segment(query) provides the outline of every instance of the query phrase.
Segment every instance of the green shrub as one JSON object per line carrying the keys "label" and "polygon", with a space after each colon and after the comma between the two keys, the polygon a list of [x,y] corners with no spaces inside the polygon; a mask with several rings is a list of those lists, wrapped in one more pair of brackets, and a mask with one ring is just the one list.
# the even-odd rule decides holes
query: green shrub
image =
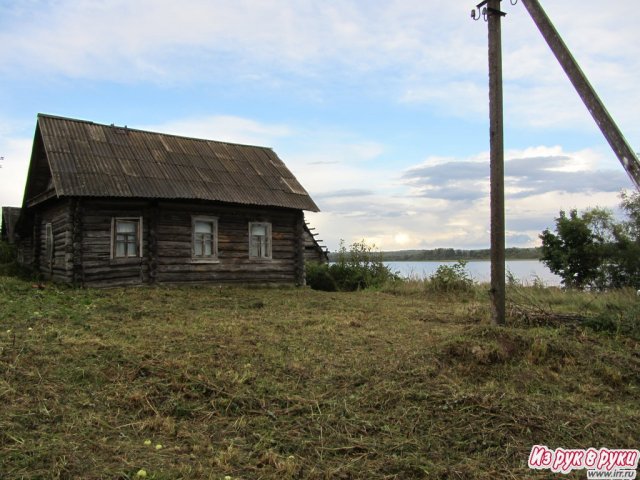
{"label": "green shrub", "polygon": [[335,281],[329,271],[329,264],[322,264],[314,262],[306,263],[306,284],[315,290],[328,291],[337,291],[337,286]]}
{"label": "green shrub", "polygon": [[438,292],[469,292],[473,290],[474,282],[465,269],[466,265],[466,261],[459,261],[452,265],[440,265],[434,274],[430,276],[429,281],[427,285],[428,289]]}
{"label": "green shrub", "polygon": [[347,249],[342,240],[338,254],[337,261],[330,265],[308,264],[306,269],[307,283],[313,289],[329,291],[354,291],[369,288],[380,288],[387,282],[396,278],[395,274],[383,263],[381,254],[375,250],[375,246],[369,245],[363,240],[354,243]]}

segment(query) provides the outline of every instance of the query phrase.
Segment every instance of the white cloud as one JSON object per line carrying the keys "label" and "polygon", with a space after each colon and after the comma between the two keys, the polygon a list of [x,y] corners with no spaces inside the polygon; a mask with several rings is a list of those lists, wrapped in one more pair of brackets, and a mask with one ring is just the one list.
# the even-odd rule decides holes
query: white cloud
{"label": "white cloud", "polygon": [[[433,248],[454,246],[461,248],[488,248],[490,227],[488,165],[488,156],[485,152],[462,159],[435,157],[405,170],[401,177],[399,172],[382,172],[374,177],[359,175],[359,169],[353,169],[348,176],[337,175],[361,190],[336,191],[334,195],[319,195],[322,212],[311,217],[330,248],[335,249],[341,237],[349,244],[364,238],[374,242],[381,249]],[[621,167],[616,170],[608,170],[605,159],[593,150],[567,152],[558,146],[538,146],[520,151],[515,150],[507,152],[506,204],[507,246],[531,246],[539,244],[538,236],[544,228],[552,227],[559,210],[575,208],[582,209],[598,206],[613,208],[619,203],[618,192],[630,185]]]}
{"label": "white cloud", "polygon": [[27,176],[32,144],[32,139],[22,138],[3,137],[0,140],[0,155],[4,158],[0,163],[0,206],[21,206]]}
{"label": "white cloud", "polygon": [[[447,114],[486,117],[486,27],[483,21],[474,22],[468,17],[470,6],[463,2],[409,1],[370,2],[362,0],[332,0],[321,3],[310,0],[241,0],[234,2],[219,0],[188,0],[178,3],[167,0],[151,0],[96,2],[79,0],[41,1],[0,7],[4,21],[0,41],[12,47],[0,50],[0,68],[5,76],[34,71],[77,78],[153,83],[197,82],[229,78],[287,88],[293,76],[307,81],[304,88],[299,81],[295,87],[313,95],[314,85],[342,76],[363,88],[381,88],[402,102],[431,104]],[[640,33],[635,24],[636,4],[630,0],[620,0],[603,8],[577,0],[547,4],[546,9],[616,118],[633,139],[640,136],[640,116],[627,106],[640,103],[640,91],[635,87],[640,69],[640,58],[630,46],[640,44]],[[503,48],[507,121],[517,125],[551,128],[559,126],[593,128],[590,119],[522,5],[505,5]]]}

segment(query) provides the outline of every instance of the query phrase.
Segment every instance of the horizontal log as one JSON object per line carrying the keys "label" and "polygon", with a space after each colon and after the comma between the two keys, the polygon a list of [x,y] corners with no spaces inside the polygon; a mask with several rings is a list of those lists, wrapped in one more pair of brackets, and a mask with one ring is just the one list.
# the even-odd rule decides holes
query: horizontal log
{"label": "horizontal log", "polygon": [[158,224],[157,229],[157,234],[170,237],[176,235],[185,235],[183,234],[191,235],[191,223],[181,225],[168,225]]}
{"label": "horizontal log", "polygon": [[247,274],[272,273],[293,273],[294,268],[294,264],[280,265],[260,265],[226,264],[175,264],[171,265],[163,264],[158,264],[157,269],[158,273],[171,272],[204,272],[219,273],[236,274],[240,273]]}
{"label": "horizontal log", "polygon": [[272,275],[264,277],[243,277],[245,278],[219,276],[215,277],[212,276],[208,278],[190,276],[178,274],[162,274],[157,277],[156,282],[166,284],[213,284],[236,285],[263,285],[267,286],[288,285],[296,284],[294,275]]}
{"label": "horizontal log", "polygon": [[83,234],[84,240],[97,239],[106,239],[111,240],[111,226],[109,225],[108,229],[100,230],[84,230]]}
{"label": "horizontal log", "polygon": [[88,275],[96,275],[108,273],[113,273],[117,275],[131,275],[145,270],[148,268],[147,265],[103,265],[102,266],[84,267],[84,272]]}
{"label": "horizontal log", "polygon": [[97,273],[93,271],[84,271],[84,277],[87,282],[97,280],[132,279],[141,279],[141,271],[134,272],[108,271]]}
{"label": "horizontal log", "polygon": [[100,287],[105,288],[112,287],[135,286],[145,284],[139,278],[135,279],[134,278],[126,279],[119,279],[85,279],[84,284],[90,287]]}
{"label": "horizontal log", "polygon": [[[217,257],[220,263],[243,263],[247,264],[264,263],[273,262],[271,263],[284,262],[293,263],[295,259],[295,255],[284,255],[276,256],[270,260],[265,260],[249,258],[247,251],[241,254],[225,251],[219,251]],[[189,255],[185,255],[180,251],[172,251],[170,252],[164,252],[166,255],[159,255],[155,258],[158,263],[171,264],[191,263],[193,260],[197,261],[199,259],[194,259]]]}

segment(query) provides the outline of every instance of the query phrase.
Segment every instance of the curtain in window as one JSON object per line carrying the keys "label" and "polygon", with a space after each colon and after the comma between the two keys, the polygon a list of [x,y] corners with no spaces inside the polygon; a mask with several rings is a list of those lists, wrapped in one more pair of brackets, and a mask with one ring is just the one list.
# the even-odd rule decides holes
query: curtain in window
{"label": "curtain in window", "polygon": [[250,251],[251,256],[260,258],[269,257],[268,248],[267,226],[262,224],[255,224],[251,226]]}
{"label": "curtain in window", "polygon": [[194,256],[214,256],[214,224],[210,221],[195,221],[194,228]]}
{"label": "curtain in window", "polygon": [[138,255],[138,241],[137,237],[138,227],[138,222],[134,221],[120,221],[116,221],[116,248],[115,257],[134,257]]}

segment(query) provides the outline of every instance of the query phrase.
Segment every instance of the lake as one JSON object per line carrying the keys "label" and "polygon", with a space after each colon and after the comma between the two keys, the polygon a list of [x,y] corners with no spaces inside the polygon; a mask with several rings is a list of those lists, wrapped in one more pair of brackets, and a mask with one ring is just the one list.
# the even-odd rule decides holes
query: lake
{"label": "lake", "polygon": [[[532,284],[537,277],[547,286],[561,286],[561,278],[550,271],[544,264],[537,260],[508,260],[506,263],[506,270],[512,274],[515,278],[526,284]],[[420,261],[416,262],[409,261],[405,262],[384,262],[392,271],[397,272],[404,277],[414,277],[423,278],[431,276],[437,269],[441,265],[454,265],[456,261]],[[466,266],[465,269],[476,282],[490,282],[490,261],[469,261]]]}

